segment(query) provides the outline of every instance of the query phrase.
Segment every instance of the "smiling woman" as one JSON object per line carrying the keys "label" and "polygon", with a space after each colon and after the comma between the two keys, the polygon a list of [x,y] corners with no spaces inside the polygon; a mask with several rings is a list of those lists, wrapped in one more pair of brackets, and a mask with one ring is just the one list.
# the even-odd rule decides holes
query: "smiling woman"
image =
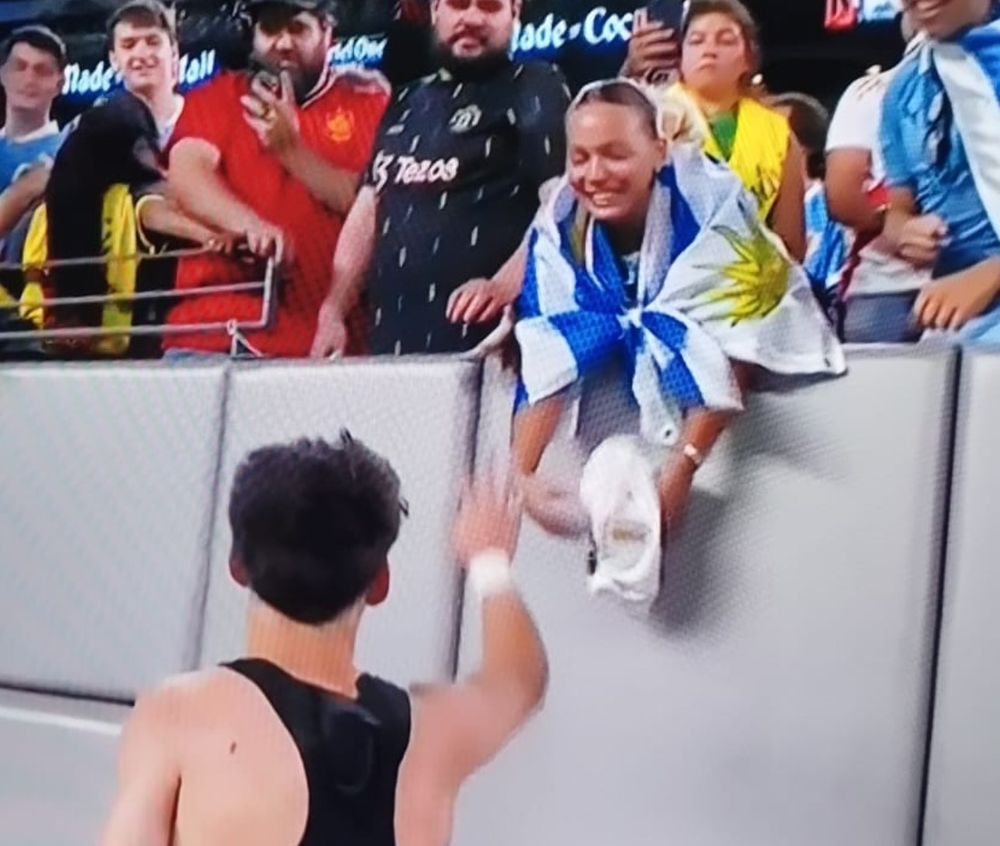
{"label": "smiling woman", "polygon": [[570,141],[567,171],[570,183],[586,213],[607,227],[612,244],[626,255],[634,253],[641,244],[656,173],[666,156],[666,143],[658,136],[656,108],[646,96],[629,86],[585,89],[567,119],[568,137]]}
{"label": "smiling woman", "polygon": [[517,304],[516,336],[521,350],[521,401],[515,417],[513,453],[529,512],[551,532],[578,531],[581,522],[575,498],[538,481],[536,471],[574,389],[585,378],[619,357],[625,360],[644,435],[653,442],[680,443],[660,469],[658,483],[663,523],[671,527],[683,512],[696,469],[741,405],[750,364],[784,374],[832,374],[844,371],[843,356],[812,295],[803,272],[788,259],[775,237],[760,222],[753,202],[735,175],[705,157],[695,144],[667,143],[658,133],[656,107],[641,87],[623,79],[586,85],[570,107],[567,120],[568,173],[540,210],[528,237],[529,251],[524,287]]}

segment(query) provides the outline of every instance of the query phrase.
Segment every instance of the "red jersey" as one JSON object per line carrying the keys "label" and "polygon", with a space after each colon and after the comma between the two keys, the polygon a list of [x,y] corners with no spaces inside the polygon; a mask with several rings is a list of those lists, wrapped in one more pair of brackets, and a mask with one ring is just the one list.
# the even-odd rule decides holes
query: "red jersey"
{"label": "red jersey", "polygon": [[[237,197],[261,218],[281,228],[291,240],[293,261],[282,273],[276,312],[269,330],[245,333],[249,343],[270,356],[300,357],[308,355],[315,330],[318,310],[330,287],[333,252],[344,220],[312,195],[305,186],[286,171],[276,156],[262,147],[256,134],[246,122],[240,97],[249,93],[249,79],[246,74],[224,73],[188,96],[171,141],[171,147],[186,138],[205,139],[220,151],[219,173]],[[301,142],[331,165],[359,174],[368,164],[375,133],[388,99],[388,89],[351,75],[330,73],[328,79],[298,110]],[[168,314],[169,324],[217,323],[230,320],[253,321],[261,316],[261,296],[254,294],[218,294],[181,300]],[[250,265],[222,256],[202,256],[179,261],[175,287],[182,289],[263,279],[263,265]],[[166,335],[163,347],[225,352],[231,340],[223,333]]]}

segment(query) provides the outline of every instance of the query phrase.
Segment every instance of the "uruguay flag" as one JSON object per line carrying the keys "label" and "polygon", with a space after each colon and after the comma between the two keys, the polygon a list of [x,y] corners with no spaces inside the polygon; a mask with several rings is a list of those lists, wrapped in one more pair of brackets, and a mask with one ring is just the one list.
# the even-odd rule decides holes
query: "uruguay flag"
{"label": "uruguay flag", "polygon": [[667,164],[657,175],[640,253],[636,297],[626,297],[627,271],[602,226],[584,217],[565,176],[539,211],[529,235],[529,255],[524,287],[516,307],[515,333],[521,350],[521,395],[530,405],[563,391],[616,356],[624,356],[633,394],[639,406],[643,435],[652,440],[669,443],[676,440],[685,412],[697,408],[736,412],[743,408],[729,360],[756,364],[779,374],[840,374],[846,369],[843,354],[814,298],[803,270],[789,259],[780,240],[758,222],[756,204],[731,170],[708,159],[695,145],[674,144]]}
{"label": "uruguay flag", "polygon": [[927,41],[921,45],[918,59],[923,68],[932,62],[943,85],[965,150],[976,187],[993,228],[1000,238],[1000,5],[996,5],[988,23],[968,30],[955,40],[946,42]]}

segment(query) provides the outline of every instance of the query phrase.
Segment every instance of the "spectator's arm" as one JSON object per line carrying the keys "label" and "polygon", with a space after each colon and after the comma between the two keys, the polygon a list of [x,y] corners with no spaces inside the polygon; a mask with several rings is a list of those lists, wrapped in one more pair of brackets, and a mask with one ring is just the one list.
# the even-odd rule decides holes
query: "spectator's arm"
{"label": "spectator's arm", "polygon": [[261,221],[252,209],[237,197],[219,174],[220,152],[212,143],[199,138],[189,137],[181,140],[174,146],[170,154],[169,185],[180,206],[202,222],[214,228],[234,234],[241,234],[260,225]]}
{"label": "spectator's arm", "polygon": [[790,255],[800,263],[805,259],[807,246],[804,205],[805,197],[805,171],[804,156],[800,145],[794,137],[790,137],[788,151],[785,158],[781,186],[771,214],[769,222],[772,229],[783,241]]}
{"label": "spectator's arm", "polygon": [[[667,530],[675,526],[685,512],[697,469],[693,461],[682,453],[676,453],[665,464],[657,481],[661,500],[661,511]],[[706,458],[734,417],[733,413],[699,409],[693,411],[686,416],[681,436],[680,443],[691,445]],[[740,362],[732,362],[734,377],[743,395],[752,385],[754,371],[751,366]]]}
{"label": "spectator's arm", "polygon": [[937,279],[923,288],[914,306],[914,314],[919,324],[929,329],[957,330],[992,307],[1000,294],[1000,256],[994,256],[968,269]]}
{"label": "spectator's arm", "polygon": [[149,249],[156,249],[149,237],[151,233],[209,247],[223,247],[225,239],[220,233],[196,220],[182,211],[173,200],[160,194],[152,193],[140,197],[136,203],[136,216],[139,226],[139,235]]}
{"label": "spectator's arm", "polygon": [[831,120],[827,137],[826,180],[825,185],[829,211],[834,219],[861,234],[876,234],[881,231],[885,215],[873,206],[868,194],[868,183],[873,175],[873,151],[879,146],[880,118],[886,85],[885,76],[864,77],[850,85],[841,98]]}
{"label": "spectator's arm", "polygon": [[345,221],[338,240],[333,261],[331,287],[321,307],[311,353],[311,357],[322,358],[345,352],[347,344],[346,318],[359,300],[369,266],[374,255],[377,209],[377,196],[374,187],[366,186],[361,189]]}
{"label": "spectator's arm", "polygon": [[897,118],[901,106],[897,101],[898,85],[892,84],[887,92],[881,115],[878,138],[886,170],[886,184],[889,190],[889,206],[886,216],[883,234],[888,248],[898,255],[903,245],[904,230],[911,221],[919,216],[920,212],[901,126]]}
{"label": "spectator's arm", "polygon": [[356,201],[349,213],[339,238],[333,261],[333,278],[328,301],[335,303],[339,311],[345,315],[353,309],[359,300],[369,266],[374,254],[377,207],[377,198],[374,189],[366,187],[359,193]]}
{"label": "spectator's arm", "polygon": [[862,148],[840,148],[827,153],[825,186],[829,212],[834,219],[860,234],[878,234],[884,226],[885,211],[874,206],[866,191],[866,185],[870,177],[871,161],[870,151]]}
{"label": "spectator's arm", "polygon": [[889,195],[889,206],[886,216],[883,235],[889,248],[896,254],[900,251],[903,230],[907,223],[918,216],[918,209],[915,197],[909,188],[891,188]]}
{"label": "spectator's arm", "polygon": [[48,167],[38,166],[30,169],[7,187],[0,195],[0,238],[6,236],[32,207],[39,200],[43,197],[47,186],[50,172]]}
{"label": "spectator's arm", "polygon": [[526,236],[515,251],[495,275],[493,279],[513,293],[508,302],[512,302],[520,293],[522,287],[527,264],[528,240]]}
{"label": "spectator's arm", "polygon": [[681,47],[678,33],[668,30],[662,22],[649,20],[646,9],[642,8],[635,12],[631,36],[629,39],[626,59],[618,75],[639,81],[649,79],[656,73],[665,74],[679,67]]}
{"label": "spectator's arm", "polygon": [[346,215],[350,210],[357,195],[360,175],[332,165],[299,140],[279,157],[286,170],[306,187],[313,196],[337,215]]}
{"label": "spectator's arm", "polygon": [[168,846],[172,842],[175,808],[180,786],[180,769],[174,753],[175,747],[172,740],[176,718],[173,703],[161,692],[139,700],[122,734],[119,753],[118,790],[100,842],[101,846]]}
{"label": "spectator's arm", "polygon": [[[553,67],[539,64],[526,69],[519,89],[513,114],[518,130],[519,158],[518,173],[522,175],[521,189],[527,188],[543,202],[565,168],[566,149],[564,121],[569,101],[569,93],[562,75]],[[518,247],[492,277],[472,279],[453,293],[446,307],[446,315],[451,322],[465,324],[482,323],[494,321],[520,294],[527,258],[527,239],[523,238]]]}
{"label": "spectator's arm", "polygon": [[[280,93],[276,94],[257,82],[252,83],[251,94],[240,99],[244,109],[244,120],[255,130],[263,146],[274,154],[288,173],[304,185],[315,198],[336,214],[342,216],[348,213],[356,196],[360,179],[357,173],[332,164],[308,146],[303,140],[300,130],[300,123],[291,78],[283,71],[280,77]],[[375,128],[367,120],[363,132],[371,136]]]}
{"label": "spectator's arm", "polygon": [[560,393],[530,405],[526,404],[519,409],[514,419],[512,449],[512,456],[516,471],[523,475],[530,475],[536,472],[546,449],[554,436],[566,403],[564,394]]}
{"label": "spectator's arm", "polygon": [[[693,445],[702,455],[707,456],[734,417],[732,413],[702,409],[691,412],[685,419],[681,441]],[[745,396],[748,390],[752,387],[754,371],[752,366],[741,362],[731,361],[734,378],[738,386],[741,396]]]}
{"label": "spectator's arm", "polygon": [[523,284],[528,252],[527,238],[524,238],[517,248],[498,271],[490,278],[471,280],[455,290],[449,299],[446,309],[446,317],[454,323],[465,324],[483,323],[495,320],[505,308],[514,302],[520,294]]}

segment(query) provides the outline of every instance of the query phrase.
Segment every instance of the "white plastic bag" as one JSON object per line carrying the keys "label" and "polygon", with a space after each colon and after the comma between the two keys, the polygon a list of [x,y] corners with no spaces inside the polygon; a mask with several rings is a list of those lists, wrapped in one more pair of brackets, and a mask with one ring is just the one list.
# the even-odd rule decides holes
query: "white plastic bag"
{"label": "white plastic bag", "polygon": [[591,594],[611,593],[633,605],[648,609],[660,592],[662,555],[660,505],[655,479],[654,466],[644,453],[641,441],[636,437],[616,436],[603,441],[593,452],[584,468],[580,486],[580,498],[590,517],[596,560],[588,585]]}

